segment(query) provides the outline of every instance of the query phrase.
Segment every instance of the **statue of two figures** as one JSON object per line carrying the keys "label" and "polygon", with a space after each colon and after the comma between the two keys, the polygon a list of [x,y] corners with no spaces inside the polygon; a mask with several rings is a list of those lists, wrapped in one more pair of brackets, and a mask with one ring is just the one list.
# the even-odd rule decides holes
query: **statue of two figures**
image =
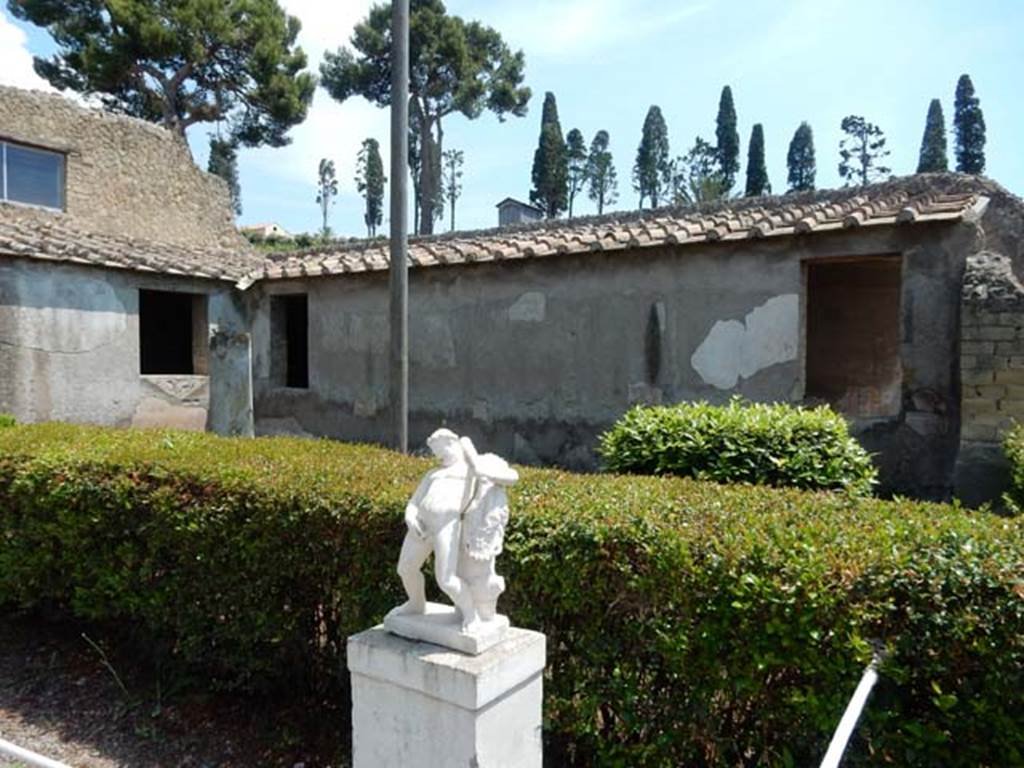
{"label": "statue of two figures", "polygon": [[[509,625],[507,618],[496,613],[496,601],[505,588],[504,579],[495,573],[495,560],[502,548],[509,511],[506,489],[518,480],[518,473],[494,453],[479,455],[470,439],[441,428],[428,437],[427,444],[441,464],[424,476],[406,508],[405,519],[407,529],[397,568],[409,600],[389,612],[383,624],[390,632],[414,639],[425,640],[476,654],[500,641]],[[454,608],[426,602],[424,574],[420,570],[432,552],[434,556],[435,575],[439,588],[451,599]]]}

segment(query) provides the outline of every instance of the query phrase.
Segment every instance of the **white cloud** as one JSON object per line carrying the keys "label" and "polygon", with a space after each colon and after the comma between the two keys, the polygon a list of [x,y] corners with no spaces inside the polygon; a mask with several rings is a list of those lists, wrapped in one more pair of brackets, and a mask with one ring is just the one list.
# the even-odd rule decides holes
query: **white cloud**
{"label": "white cloud", "polygon": [[14,24],[4,12],[0,10],[0,84],[28,89],[52,91],[54,89],[34,72],[32,55],[27,48],[27,38],[24,32]]}
{"label": "white cloud", "polygon": [[535,0],[526,4],[516,3],[488,18],[485,22],[497,28],[513,47],[525,49],[530,56],[569,56],[597,50],[614,43],[639,40],[650,34],[675,25],[707,9],[709,2],[683,2],[673,11],[650,7],[651,3],[634,0],[569,0],[553,3],[548,0]]}

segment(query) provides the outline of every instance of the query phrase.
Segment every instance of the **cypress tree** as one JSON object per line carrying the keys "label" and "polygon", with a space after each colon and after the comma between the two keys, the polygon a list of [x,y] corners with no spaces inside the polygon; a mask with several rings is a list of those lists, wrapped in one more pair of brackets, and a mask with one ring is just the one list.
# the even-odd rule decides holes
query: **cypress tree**
{"label": "cypress tree", "polygon": [[983,173],[985,168],[985,158],[984,151],[986,127],[979,100],[975,95],[974,88],[969,76],[965,74],[959,78],[955,93],[954,122],[956,137],[956,149],[957,171],[962,173],[977,174]]}
{"label": "cypress tree", "polygon": [[812,129],[807,122],[802,122],[796,131],[788,149],[787,159],[789,188],[791,192],[808,191],[815,189],[816,162]]}
{"label": "cypress tree", "polygon": [[237,164],[237,152],[235,142],[211,135],[207,172],[221,177],[227,184],[230,196],[232,208],[236,215],[241,215],[242,209]]}
{"label": "cypress tree", "polygon": [[609,146],[610,141],[608,132],[600,129],[595,135],[590,146],[587,171],[589,186],[588,195],[597,205],[599,215],[603,213],[606,205],[613,205],[617,200],[617,176]]}
{"label": "cypress tree", "polygon": [[568,182],[568,154],[559,121],[554,93],[548,92],[545,96],[542,113],[541,130],[537,148],[535,152],[532,173],[533,188],[530,193],[530,201],[543,209],[548,218],[556,218],[567,206]]}
{"label": "cypress tree", "polygon": [[740,141],[737,126],[737,118],[730,86],[726,85],[722,89],[716,123],[716,131],[717,151],[719,167],[726,192],[734,185],[739,166]]}
{"label": "cypress tree", "polygon": [[382,223],[383,213],[384,186],[386,182],[378,141],[373,138],[368,138],[362,143],[362,147],[357,157],[357,174],[355,180],[359,192],[364,198],[365,203],[364,222],[366,224],[368,237],[374,237],[378,226]]}
{"label": "cypress tree", "polygon": [[649,108],[644,122],[641,142],[639,146],[633,172],[633,184],[640,197],[638,206],[642,208],[645,199],[650,199],[652,207],[657,207],[671,185],[672,168],[669,156],[669,143],[666,123],[658,106],[654,105]]}
{"label": "cypress tree", "polygon": [[932,99],[928,111],[920,152],[917,173],[943,172],[948,171],[946,134],[942,109],[939,99]]}
{"label": "cypress tree", "polygon": [[767,173],[765,159],[764,137],[762,124],[758,123],[753,126],[748,147],[748,155],[745,196],[758,196],[764,194],[770,194],[771,188]]}

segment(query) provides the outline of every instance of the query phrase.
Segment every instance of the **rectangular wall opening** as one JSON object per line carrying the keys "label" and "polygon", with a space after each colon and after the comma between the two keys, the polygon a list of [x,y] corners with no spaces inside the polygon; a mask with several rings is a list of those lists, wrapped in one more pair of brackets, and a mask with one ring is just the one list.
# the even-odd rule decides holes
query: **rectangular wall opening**
{"label": "rectangular wall opening", "polygon": [[197,294],[149,290],[139,290],[140,371],[144,375],[206,375],[208,363],[207,296]]}
{"label": "rectangular wall opening", "polygon": [[308,296],[304,294],[271,296],[271,379],[274,386],[305,389],[309,387]]}
{"label": "rectangular wall opening", "polygon": [[896,415],[900,412],[902,393],[902,369],[900,359],[900,326],[901,261],[898,255],[851,260],[806,262],[806,399],[826,401],[845,415],[853,417],[880,417]]}

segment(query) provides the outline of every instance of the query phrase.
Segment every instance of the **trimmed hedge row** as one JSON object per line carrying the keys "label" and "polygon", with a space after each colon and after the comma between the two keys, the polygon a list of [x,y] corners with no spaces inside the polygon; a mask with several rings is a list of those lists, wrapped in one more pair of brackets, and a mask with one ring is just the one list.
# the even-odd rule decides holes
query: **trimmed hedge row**
{"label": "trimmed hedge row", "polygon": [[605,465],[609,471],[659,475],[667,474],[725,483],[747,483],[808,489],[841,489],[859,495],[869,494],[878,477],[869,455],[849,433],[846,420],[825,405],[810,409],[784,404],[747,403],[738,398],[718,407],[704,402],[688,402],[670,406],[635,406],[601,437],[600,451]]}
{"label": "trimmed hedge row", "polygon": [[[762,488],[721,486],[674,478],[592,476],[526,468],[512,494],[513,514],[500,569],[510,585],[501,605],[517,623],[549,634],[549,677],[545,686],[545,729],[551,765],[816,765],[871,653],[869,640],[879,638],[891,652],[846,764],[1000,766],[1024,764],[1024,523],[949,507]],[[343,678],[344,637],[376,622],[401,596],[393,568],[403,533],[402,509],[428,462],[369,447],[290,439],[233,440],[189,433],[116,431],[65,425],[39,425],[0,430],[0,604],[58,607],[87,619],[129,622],[147,642],[225,685],[258,687]]]}

